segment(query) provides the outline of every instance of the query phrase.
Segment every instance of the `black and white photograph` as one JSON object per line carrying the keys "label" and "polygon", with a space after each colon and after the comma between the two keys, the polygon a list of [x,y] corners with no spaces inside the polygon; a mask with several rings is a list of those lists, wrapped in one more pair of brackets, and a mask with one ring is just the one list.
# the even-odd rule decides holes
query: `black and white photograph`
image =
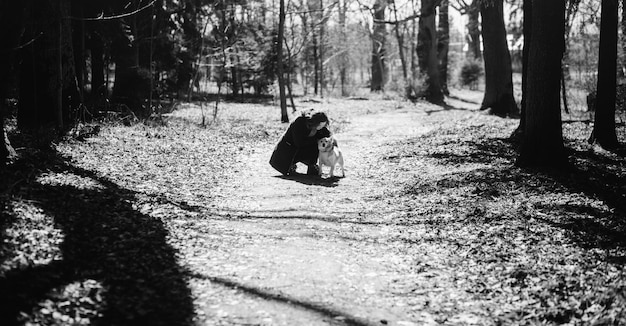
{"label": "black and white photograph", "polygon": [[0,326],[445,326],[626,326],[626,0],[0,0]]}

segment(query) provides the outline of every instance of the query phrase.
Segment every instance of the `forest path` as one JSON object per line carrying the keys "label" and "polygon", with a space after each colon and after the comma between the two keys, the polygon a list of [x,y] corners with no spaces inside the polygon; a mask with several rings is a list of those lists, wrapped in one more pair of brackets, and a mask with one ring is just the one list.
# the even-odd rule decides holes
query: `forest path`
{"label": "forest path", "polygon": [[[199,231],[189,235],[186,251],[194,251],[188,266],[194,274],[192,281],[200,323],[214,325],[422,325],[437,324],[436,317],[423,311],[424,306],[433,305],[430,293],[446,293],[455,296],[450,275],[441,271],[446,268],[440,258],[452,255],[436,243],[407,241],[407,234],[421,233],[419,229],[429,226],[397,225],[393,220],[403,209],[386,202],[385,192],[394,186],[394,179],[381,179],[381,156],[387,144],[400,142],[421,135],[433,127],[421,123],[425,110],[410,108],[355,117],[343,132],[336,134],[346,162],[347,178],[325,180],[304,176],[284,177],[270,167],[268,160],[274,144],[267,144],[254,150],[250,156],[242,160],[243,164],[238,173],[221,191],[227,200],[217,204],[210,218],[192,222]],[[476,316],[458,315],[458,321],[476,319]],[[411,171],[399,171],[394,177],[403,178]]]}

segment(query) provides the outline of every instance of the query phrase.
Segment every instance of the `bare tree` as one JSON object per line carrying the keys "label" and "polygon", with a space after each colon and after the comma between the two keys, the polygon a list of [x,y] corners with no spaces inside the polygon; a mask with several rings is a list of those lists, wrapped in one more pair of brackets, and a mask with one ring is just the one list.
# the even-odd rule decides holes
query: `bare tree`
{"label": "bare tree", "polygon": [[473,0],[469,3],[465,0],[454,0],[449,4],[460,13],[468,16],[468,22],[466,26],[468,34],[467,33],[466,40],[468,45],[470,57],[477,60],[482,60],[482,53],[480,45],[480,25],[479,21],[480,5],[481,0]]}
{"label": "bare tree", "polygon": [[278,79],[279,87],[280,104],[281,114],[281,122],[289,122],[289,116],[288,118],[285,90],[284,66],[283,53],[283,44],[285,24],[285,0],[280,0],[279,7],[279,13],[278,36],[276,41],[277,53]]}
{"label": "bare tree", "polygon": [[449,27],[449,0],[442,0],[439,6],[438,37],[438,49],[439,71],[439,75],[441,82],[441,87],[444,95],[449,95],[448,84],[448,54],[450,38]]}
{"label": "bare tree", "polygon": [[385,12],[387,4],[387,0],[376,0],[372,11],[374,20],[372,39],[372,56],[371,65],[372,74],[370,87],[371,91],[379,91],[383,90],[387,79],[386,54],[385,40],[387,31],[385,21]]}
{"label": "bare tree", "polygon": [[405,95],[408,99],[411,95],[412,91],[412,86],[409,80],[408,75],[408,69],[409,69],[405,53],[405,49],[404,36],[400,28],[404,25],[399,21],[398,15],[398,11],[395,0],[391,0],[390,3],[391,3],[395,21],[393,26],[396,38],[398,45],[398,51],[401,63],[403,79],[405,83]]}
{"label": "bare tree", "polygon": [[338,16],[339,23],[340,29],[340,42],[341,52],[339,56],[339,74],[341,90],[341,96],[348,96],[346,85],[348,82],[348,78],[349,55],[347,49],[347,45],[346,14],[348,10],[348,0],[342,0],[342,1],[338,8],[339,9]]}

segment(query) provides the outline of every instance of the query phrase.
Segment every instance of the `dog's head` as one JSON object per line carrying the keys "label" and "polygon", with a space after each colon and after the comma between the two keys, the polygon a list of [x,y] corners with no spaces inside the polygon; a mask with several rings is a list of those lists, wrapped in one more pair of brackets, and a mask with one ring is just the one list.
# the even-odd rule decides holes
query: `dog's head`
{"label": "dog's head", "polygon": [[336,140],[332,137],[325,137],[318,140],[318,148],[320,152],[328,151],[332,150],[333,147],[337,145],[337,144]]}

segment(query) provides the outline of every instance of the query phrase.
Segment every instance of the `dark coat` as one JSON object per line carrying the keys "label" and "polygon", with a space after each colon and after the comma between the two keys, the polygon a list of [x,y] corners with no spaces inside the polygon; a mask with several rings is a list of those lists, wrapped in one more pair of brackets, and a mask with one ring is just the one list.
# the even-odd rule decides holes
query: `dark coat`
{"label": "dark coat", "polygon": [[316,164],[319,153],[317,146],[317,140],[326,137],[330,136],[330,131],[325,127],[318,131],[311,137],[309,137],[310,130],[306,127],[306,118],[301,116],[294,120],[291,124],[279,142],[275,147],[270,160],[270,165],[283,174],[288,174],[290,167],[297,162],[301,162],[308,165]]}

